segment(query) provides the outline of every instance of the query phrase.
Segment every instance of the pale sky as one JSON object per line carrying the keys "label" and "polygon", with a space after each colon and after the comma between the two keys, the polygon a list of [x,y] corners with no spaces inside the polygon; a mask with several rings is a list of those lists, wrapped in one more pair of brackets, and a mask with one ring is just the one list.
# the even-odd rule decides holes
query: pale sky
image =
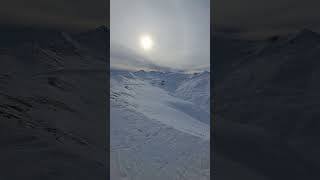
{"label": "pale sky", "polygon": [[[210,0],[111,0],[110,5],[110,11],[111,62],[111,66],[124,66],[136,68],[142,68],[146,64],[153,67],[166,67],[184,70],[189,70],[203,68],[208,69],[210,65]],[[152,41],[152,47],[147,50],[143,49],[140,43],[141,36],[148,36]]]}

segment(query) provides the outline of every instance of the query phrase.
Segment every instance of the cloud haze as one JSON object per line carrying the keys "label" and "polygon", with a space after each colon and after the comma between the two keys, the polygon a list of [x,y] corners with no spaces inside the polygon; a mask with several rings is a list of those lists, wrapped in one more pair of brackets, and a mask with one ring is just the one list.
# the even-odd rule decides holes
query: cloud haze
{"label": "cloud haze", "polygon": [[111,43],[111,47],[112,47],[110,52],[111,56],[111,68],[116,69],[138,70],[139,70],[143,67],[144,69],[153,70],[163,70],[163,67],[159,66],[155,64],[149,59],[140,54],[139,54],[132,50],[124,46],[122,46],[116,43]]}
{"label": "cloud haze", "polygon": [[[144,57],[145,60],[157,66],[167,67],[179,69],[187,69],[202,66],[209,66],[210,62],[210,0],[160,0],[111,0],[111,14],[110,19],[111,31],[111,41],[124,47]],[[154,42],[154,47],[150,52],[143,51],[139,44],[139,37],[145,34],[150,35]],[[113,58],[113,47],[111,44],[111,59]],[[118,57],[117,61],[118,65],[121,61]],[[111,61],[111,65],[117,62]]]}

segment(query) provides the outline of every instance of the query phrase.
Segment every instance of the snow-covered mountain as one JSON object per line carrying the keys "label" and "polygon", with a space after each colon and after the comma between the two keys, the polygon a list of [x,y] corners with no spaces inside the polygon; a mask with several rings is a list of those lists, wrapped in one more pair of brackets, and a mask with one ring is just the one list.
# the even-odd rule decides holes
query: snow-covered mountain
{"label": "snow-covered mountain", "polygon": [[[106,131],[108,115],[107,78],[108,64],[106,55],[104,59],[98,58],[98,54],[88,50],[90,45],[77,40],[72,34],[48,30],[21,29],[14,31],[0,31],[0,37],[5,36],[5,42],[1,41],[0,56],[0,134],[1,179],[31,179],[35,180],[50,179],[104,179],[107,175],[106,170],[108,163],[105,159],[107,153],[106,148],[107,140]],[[107,30],[102,37],[108,37]],[[97,31],[89,31],[93,34]],[[87,33],[85,37],[91,37]]]}
{"label": "snow-covered mountain", "polygon": [[203,109],[207,110],[209,113],[210,105],[209,101],[210,95],[210,73],[206,71],[202,72],[195,73],[171,72],[152,71],[148,72],[142,70],[133,73],[140,78],[141,78],[150,82],[151,84],[166,90],[171,93],[171,95],[175,96],[194,103],[194,104],[199,105]]}
{"label": "snow-covered mountain", "polygon": [[[118,70],[112,70],[111,73],[111,139],[111,179],[169,179],[210,179],[210,149],[209,145],[210,133],[210,116],[202,101],[195,100],[196,96],[200,99],[209,99],[209,73],[205,72],[200,74],[189,74],[172,72],[146,71],[142,71],[133,72]],[[194,94],[190,94],[192,88],[199,88],[198,93]]]}
{"label": "snow-covered mountain", "polygon": [[[306,29],[286,36],[274,36],[266,40],[250,41],[240,39],[236,40],[213,38],[213,63],[215,71],[213,92],[214,100],[214,115],[215,149],[218,157],[224,159],[228,159],[241,168],[250,168],[245,177],[250,180],[249,175],[255,174],[252,179],[319,179],[318,169],[320,162],[318,154],[319,148],[319,124],[317,120],[320,116],[318,106],[319,99],[320,51],[320,37],[318,33]],[[229,166],[216,164],[217,178],[231,177],[228,171]],[[215,42],[214,39],[221,39]]]}
{"label": "snow-covered mountain", "polygon": [[209,113],[210,109],[210,73],[206,71],[201,73],[197,73],[185,79],[178,87],[175,91],[175,95],[182,98],[186,100],[188,100],[198,105]]}

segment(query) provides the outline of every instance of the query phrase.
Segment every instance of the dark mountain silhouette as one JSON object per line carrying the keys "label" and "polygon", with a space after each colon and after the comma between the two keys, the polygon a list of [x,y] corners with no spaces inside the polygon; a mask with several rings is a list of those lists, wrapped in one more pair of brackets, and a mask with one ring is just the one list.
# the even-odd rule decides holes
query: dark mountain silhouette
{"label": "dark mountain silhouette", "polygon": [[[0,134],[0,156],[2,160],[0,164],[1,178],[10,180],[27,179],[39,180],[46,179],[105,179],[107,175],[108,163],[106,159],[108,139],[106,135],[109,104],[108,105],[109,57],[94,51],[100,44],[85,43],[94,37],[93,41],[97,40],[109,42],[109,34],[107,30],[102,33],[95,33],[97,29],[81,37],[86,36],[87,41],[78,41],[74,36],[78,32],[64,32],[59,30],[15,27],[13,28],[0,28],[1,45],[0,52]],[[106,48],[104,54],[108,54],[109,48]]]}
{"label": "dark mountain silhouette", "polygon": [[[218,43],[213,48],[223,48],[226,55],[220,54],[222,57],[216,57],[216,49],[213,50],[213,56],[215,68],[220,73],[214,79],[213,93],[215,125],[215,147],[218,156],[227,157],[248,167],[262,176],[266,179],[319,179],[320,156],[316,153],[320,150],[318,140],[320,135],[319,131],[320,125],[317,120],[320,115],[319,107],[320,98],[319,93],[320,87],[319,83],[320,73],[320,37],[318,33],[306,29],[285,38],[279,38],[275,41],[266,40],[254,42],[253,52],[247,41],[231,50],[234,45],[219,47]],[[239,52],[250,52],[248,55],[243,55]],[[217,173],[219,173],[219,164],[217,164]],[[230,64],[224,63],[225,58]]]}
{"label": "dark mountain silhouette", "polygon": [[74,36],[75,39],[80,43],[84,45],[88,48],[95,53],[110,57],[109,56],[109,55],[105,53],[109,52],[109,45],[108,34],[110,33],[108,28],[105,26],[101,26],[94,30],[93,30],[83,33]]}
{"label": "dark mountain silhouette", "polygon": [[5,48],[10,48],[19,46],[26,43],[34,43],[41,46],[45,48],[52,48],[68,51],[74,50],[78,48],[76,44],[77,44],[83,49],[89,50],[92,55],[106,56],[108,51],[108,39],[109,29],[105,26],[101,26],[95,29],[84,32],[66,32],[58,29],[50,28],[42,28],[23,26],[6,26],[4,25],[0,27],[0,37],[1,41],[0,43],[0,47]]}

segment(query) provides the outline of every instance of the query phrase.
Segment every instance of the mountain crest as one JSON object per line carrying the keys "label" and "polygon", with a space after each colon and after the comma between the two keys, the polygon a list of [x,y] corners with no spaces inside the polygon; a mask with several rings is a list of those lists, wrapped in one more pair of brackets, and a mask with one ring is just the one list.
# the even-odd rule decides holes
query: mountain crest
{"label": "mountain crest", "polygon": [[289,37],[289,42],[292,43],[296,42],[297,41],[320,41],[320,34],[318,34],[318,33],[311,30],[304,28],[306,29],[303,29],[294,35],[290,38]]}
{"label": "mountain crest", "polygon": [[308,35],[319,36],[319,34],[309,29],[305,28],[301,30],[298,34],[303,35]]}
{"label": "mountain crest", "polygon": [[103,31],[108,32],[109,30],[109,28],[107,27],[108,26],[102,25],[97,28],[95,29],[98,31],[102,30]]}

